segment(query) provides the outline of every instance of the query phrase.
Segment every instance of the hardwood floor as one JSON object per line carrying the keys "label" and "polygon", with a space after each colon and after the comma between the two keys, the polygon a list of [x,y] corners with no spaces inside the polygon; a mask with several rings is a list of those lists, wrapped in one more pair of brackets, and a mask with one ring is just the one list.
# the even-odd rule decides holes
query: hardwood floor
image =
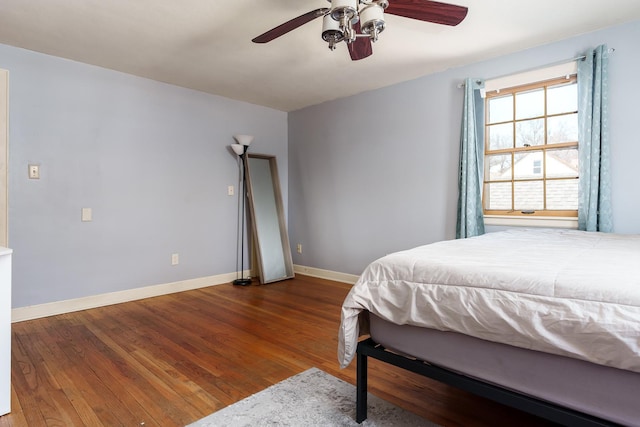
{"label": "hardwood floor", "polygon": [[[0,426],[183,426],[311,367],[316,367],[351,383],[355,384],[355,362],[342,371],[337,364],[337,332],[340,320],[340,306],[351,285],[297,275],[294,279],[262,286],[236,287],[229,284],[12,324],[12,413],[0,418]],[[549,424],[534,417],[371,359],[369,386],[370,392],[444,426],[536,426]]]}

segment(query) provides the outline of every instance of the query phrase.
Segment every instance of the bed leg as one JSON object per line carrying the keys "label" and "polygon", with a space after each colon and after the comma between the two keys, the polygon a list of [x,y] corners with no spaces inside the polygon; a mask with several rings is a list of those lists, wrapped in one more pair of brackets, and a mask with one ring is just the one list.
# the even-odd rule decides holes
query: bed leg
{"label": "bed leg", "polygon": [[356,401],[356,422],[359,424],[366,420],[367,416],[367,356],[357,351],[357,356]]}

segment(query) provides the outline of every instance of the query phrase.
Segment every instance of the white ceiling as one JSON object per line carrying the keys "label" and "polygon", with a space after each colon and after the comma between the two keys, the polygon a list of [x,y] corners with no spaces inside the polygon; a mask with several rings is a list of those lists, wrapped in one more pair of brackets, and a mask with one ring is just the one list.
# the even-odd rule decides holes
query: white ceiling
{"label": "white ceiling", "polygon": [[387,27],[373,47],[374,55],[360,61],[351,61],[344,44],[332,53],[320,37],[322,20],[317,19],[267,44],[253,44],[252,38],[292,18],[314,9],[330,5],[323,0],[0,0],[0,43],[41,52],[281,110],[288,111],[408,80],[424,75],[640,18],[640,0],[454,0],[450,2],[470,8],[466,19],[456,27],[443,26],[390,15],[386,15]]}

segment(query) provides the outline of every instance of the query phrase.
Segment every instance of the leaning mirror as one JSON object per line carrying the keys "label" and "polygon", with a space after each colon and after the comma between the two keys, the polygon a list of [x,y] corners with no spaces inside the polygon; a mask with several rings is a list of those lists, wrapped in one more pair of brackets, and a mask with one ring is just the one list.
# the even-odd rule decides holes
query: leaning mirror
{"label": "leaning mirror", "polygon": [[250,216],[253,235],[254,247],[260,281],[263,284],[294,277],[292,258],[287,230],[275,156],[255,154],[247,154],[247,160],[245,164]]}

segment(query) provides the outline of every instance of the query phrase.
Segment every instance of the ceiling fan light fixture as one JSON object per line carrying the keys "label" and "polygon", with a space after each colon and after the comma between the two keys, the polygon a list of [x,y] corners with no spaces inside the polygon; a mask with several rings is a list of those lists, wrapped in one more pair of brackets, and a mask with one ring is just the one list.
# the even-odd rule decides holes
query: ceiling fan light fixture
{"label": "ceiling fan light fixture", "polygon": [[324,16],[323,21],[322,39],[329,43],[329,50],[335,50],[336,44],[344,40],[344,33],[341,28],[340,23],[335,20],[328,14]]}
{"label": "ceiling fan light fixture", "polygon": [[331,2],[331,7],[330,14],[333,19],[339,22],[348,21],[355,19],[357,20],[358,10],[358,6],[359,0],[327,0]]}
{"label": "ceiling fan light fixture", "polygon": [[359,13],[361,29],[362,34],[369,35],[373,41],[377,41],[378,36],[385,28],[384,11],[383,7],[376,3],[375,3],[362,7]]}

